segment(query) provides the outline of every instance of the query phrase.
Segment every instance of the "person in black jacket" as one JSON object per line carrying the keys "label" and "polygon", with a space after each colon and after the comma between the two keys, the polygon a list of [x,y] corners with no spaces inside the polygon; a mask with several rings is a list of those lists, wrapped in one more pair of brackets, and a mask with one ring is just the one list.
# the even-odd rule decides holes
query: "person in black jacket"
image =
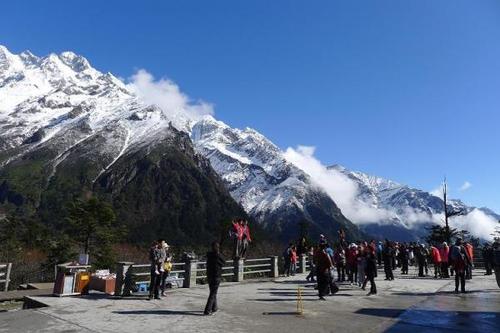
{"label": "person in black jacket", "polygon": [[365,275],[366,273],[366,278],[364,281],[362,288],[364,290],[368,281],[370,281],[370,291],[368,294],[368,296],[377,294],[377,290],[375,282],[375,278],[377,275],[377,264],[376,257],[375,253],[367,248],[365,251],[366,251],[366,268]]}
{"label": "person in black jacket", "polygon": [[217,294],[218,290],[221,280],[222,273],[222,269],[225,263],[225,260],[220,253],[219,244],[218,242],[212,242],[212,251],[207,253],[207,259],[206,263],[207,277],[210,292],[204,312],[205,315],[211,315],[215,313],[218,309],[217,304]]}
{"label": "person in black jacket", "polygon": [[384,265],[384,269],[386,276],[385,280],[394,280],[394,278],[392,266],[394,255],[394,250],[390,241],[386,240],[385,246],[384,246],[382,254]]}

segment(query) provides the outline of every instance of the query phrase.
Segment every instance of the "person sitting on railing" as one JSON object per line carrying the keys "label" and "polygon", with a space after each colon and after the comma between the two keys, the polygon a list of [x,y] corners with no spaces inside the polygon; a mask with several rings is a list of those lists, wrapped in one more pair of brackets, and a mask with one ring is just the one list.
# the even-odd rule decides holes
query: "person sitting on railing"
{"label": "person sitting on railing", "polygon": [[205,315],[212,315],[218,310],[217,301],[217,294],[218,290],[221,280],[222,274],[222,270],[225,263],[225,259],[223,257],[220,253],[219,242],[212,242],[212,251],[208,252],[207,255],[206,267],[207,277],[210,292],[204,312]]}

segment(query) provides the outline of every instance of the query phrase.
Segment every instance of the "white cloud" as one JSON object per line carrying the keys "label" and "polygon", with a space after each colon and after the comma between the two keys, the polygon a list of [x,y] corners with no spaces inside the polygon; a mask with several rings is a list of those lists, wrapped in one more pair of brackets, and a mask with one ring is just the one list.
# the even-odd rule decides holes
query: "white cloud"
{"label": "white cloud", "polygon": [[200,101],[193,102],[188,96],[181,92],[179,86],[169,79],[162,78],[157,80],[148,72],[144,69],[140,69],[129,79],[130,83],[126,86],[138,95],[138,97],[148,104],[154,104],[161,108],[166,115],[173,118],[180,115],[195,120],[205,115],[213,115],[213,105]]}
{"label": "white cloud", "polygon": [[483,239],[492,240],[493,238],[492,234],[494,233],[496,227],[500,226],[498,222],[492,217],[486,214],[482,211],[478,209],[474,209],[469,213],[467,215],[454,217],[450,220],[450,227],[455,228],[459,230],[466,230],[470,232],[473,236],[478,237]]}
{"label": "white cloud", "polygon": [[458,189],[461,191],[465,191],[471,187],[472,185],[469,181],[465,181],[461,187]]}
{"label": "white cloud", "polygon": [[357,184],[346,176],[336,170],[330,170],[317,159],[314,157],[315,147],[307,146],[299,146],[295,149],[289,147],[284,153],[284,157],[309,175],[314,184],[321,188],[332,198],[342,211],[346,217],[359,224],[368,223],[376,223],[394,218],[394,214],[385,210],[373,206],[358,199],[358,194],[359,190]]}
{"label": "white cloud", "polygon": [[[392,223],[393,219],[397,217],[409,228],[416,228],[419,224],[432,222],[443,225],[443,214],[430,214],[426,212],[417,211],[409,207],[397,212],[377,207],[368,199],[364,201],[360,199],[358,185],[344,174],[336,170],[330,170],[314,156],[315,147],[307,146],[299,146],[295,148],[288,148],[284,153],[284,158],[301,169],[310,176],[313,183],[325,191],[336,203],[342,211],[344,215],[356,224],[367,224],[371,223],[386,224]],[[453,217],[450,221],[450,227],[467,230],[473,235],[484,239],[492,239],[492,234],[498,224],[494,219],[478,209],[474,209],[468,215]],[[432,194],[441,197],[442,187],[435,189]]]}
{"label": "white cloud", "polygon": [[440,186],[430,191],[429,193],[434,196],[441,198],[443,197],[443,188],[441,184]]}

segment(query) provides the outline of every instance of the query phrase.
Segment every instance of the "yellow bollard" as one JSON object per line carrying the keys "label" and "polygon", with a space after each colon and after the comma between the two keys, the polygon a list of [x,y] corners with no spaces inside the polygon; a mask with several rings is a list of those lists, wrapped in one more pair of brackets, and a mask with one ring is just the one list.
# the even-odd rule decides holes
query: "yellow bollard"
{"label": "yellow bollard", "polygon": [[297,314],[302,315],[303,315],[303,305],[302,296],[302,292],[300,287],[298,287],[297,292]]}

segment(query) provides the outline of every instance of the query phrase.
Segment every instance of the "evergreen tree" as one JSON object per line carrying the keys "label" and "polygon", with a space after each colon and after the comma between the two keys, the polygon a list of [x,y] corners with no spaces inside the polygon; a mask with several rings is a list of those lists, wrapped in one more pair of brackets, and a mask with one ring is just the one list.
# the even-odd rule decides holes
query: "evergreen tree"
{"label": "evergreen tree", "polygon": [[120,239],[124,233],[122,229],[118,228],[115,224],[116,217],[112,207],[108,204],[94,197],[85,201],[77,199],[68,206],[68,215],[67,219],[69,227],[69,234],[78,244],[83,250],[85,254],[91,254],[93,259],[93,265],[98,268],[105,267],[109,268],[114,261],[114,254],[112,250],[112,244]]}
{"label": "evergreen tree", "polygon": [[457,236],[458,234],[457,229],[453,228],[447,229],[446,226],[434,225],[429,228],[426,229],[429,230],[429,234],[427,235],[426,240],[429,243],[441,243],[447,241],[452,238]]}

